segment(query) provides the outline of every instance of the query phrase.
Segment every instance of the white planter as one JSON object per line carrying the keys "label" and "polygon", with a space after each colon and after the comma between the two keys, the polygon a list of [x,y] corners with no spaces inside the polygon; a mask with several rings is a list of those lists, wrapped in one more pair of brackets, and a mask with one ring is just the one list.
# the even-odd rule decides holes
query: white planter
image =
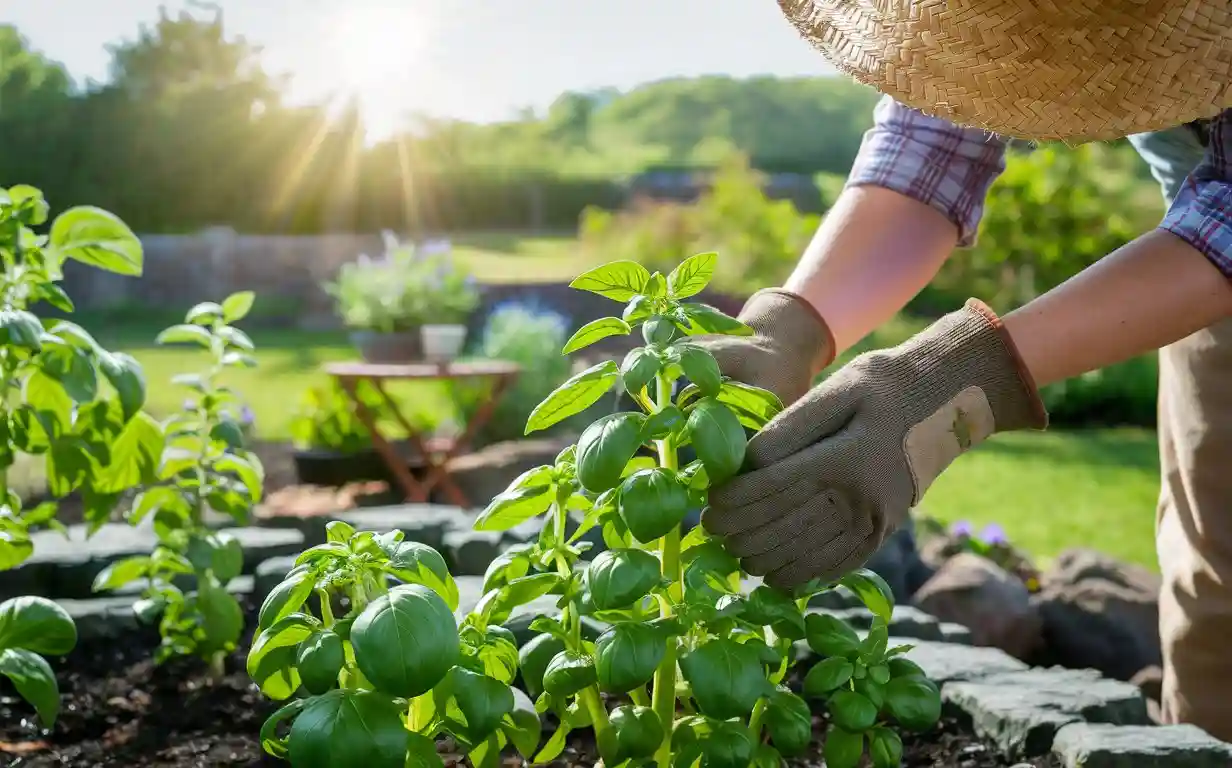
{"label": "white planter", "polygon": [[465,342],[467,330],[465,325],[458,324],[438,325],[428,324],[421,327],[424,359],[431,362],[449,362],[457,358],[461,353]]}

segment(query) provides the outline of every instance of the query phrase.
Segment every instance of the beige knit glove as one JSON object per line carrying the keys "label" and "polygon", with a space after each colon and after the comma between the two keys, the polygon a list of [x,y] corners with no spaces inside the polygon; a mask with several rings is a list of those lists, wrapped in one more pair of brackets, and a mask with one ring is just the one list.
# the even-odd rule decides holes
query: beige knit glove
{"label": "beige knit glove", "polygon": [[904,519],[935,479],[957,457],[997,432],[1046,427],[1047,416],[1035,387],[999,319],[982,303],[972,299],[962,310],[949,314],[899,347],[860,355],[781,413],[749,442],[745,473],[713,489],[701,522],[709,532],[724,537],[727,549],[742,560],[744,569],[775,587],[791,588],[815,578],[830,580],[861,566]]}
{"label": "beige knit glove", "polygon": [[718,363],[722,374],[742,383],[768,390],[776,394],[785,405],[795,402],[809,390],[814,378],[833,360],[835,346],[830,330],[814,307],[800,296],[781,289],[767,289],[755,293],[745,304],[737,319],[754,330],[753,336],[700,336],[692,340],[709,350]]}

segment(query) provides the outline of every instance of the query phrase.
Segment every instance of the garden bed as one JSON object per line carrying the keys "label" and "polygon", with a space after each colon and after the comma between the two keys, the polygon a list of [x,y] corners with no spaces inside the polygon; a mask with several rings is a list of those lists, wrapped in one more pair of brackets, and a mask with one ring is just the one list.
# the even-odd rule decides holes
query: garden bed
{"label": "garden bed", "polygon": [[[129,768],[242,768],[288,765],[263,754],[258,737],[262,722],[277,707],[256,690],[243,669],[247,643],[228,660],[226,677],[211,685],[200,662],[178,658],[159,668],[149,660],[158,638],[154,632],[140,632],[114,638],[85,641],[68,657],[54,662],[63,694],[63,712],[51,733],[41,733],[33,721],[33,710],[4,685],[0,690],[0,765],[22,768],[95,768],[102,766],[125,766]],[[1049,756],[1024,763],[1007,760],[951,717],[932,732],[925,734],[904,734],[904,768],[1008,768],[1014,766],[1049,768],[1062,765]],[[572,739],[564,755],[552,766],[593,766],[593,744],[585,732]],[[821,766],[820,743],[815,743],[808,756],[790,762],[791,766]],[[816,735],[824,732],[824,716],[814,721]],[[440,751],[448,758],[451,745],[442,741]],[[256,625],[250,602],[249,626]]]}

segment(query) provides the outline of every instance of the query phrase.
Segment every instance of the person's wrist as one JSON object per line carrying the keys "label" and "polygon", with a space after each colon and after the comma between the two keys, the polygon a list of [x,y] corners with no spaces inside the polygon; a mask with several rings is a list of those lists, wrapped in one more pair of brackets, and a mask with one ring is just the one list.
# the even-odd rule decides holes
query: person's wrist
{"label": "person's wrist", "polygon": [[1048,414],[1032,377],[998,315],[982,301],[972,298],[961,309],[946,315],[905,345],[905,351],[916,368],[917,385],[950,397],[970,388],[978,388],[987,401],[993,420],[993,431],[1002,432],[1029,429],[1041,430],[1047,428]]}
{"label": "person's wrist", "polygon": [[809,377],[815,376],[833,361],[836,353],[834,337],[827,323],[814,306],[799,294],[780,288],[768,288],[757,291],[749,298],[737,318],[750,327],[757,335],[769,340],[795,362],[805,366]]}

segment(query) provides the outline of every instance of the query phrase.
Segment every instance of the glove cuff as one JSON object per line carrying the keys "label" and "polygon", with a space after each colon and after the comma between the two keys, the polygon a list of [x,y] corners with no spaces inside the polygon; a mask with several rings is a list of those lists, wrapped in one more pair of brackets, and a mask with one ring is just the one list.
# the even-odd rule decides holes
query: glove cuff
{"label": "glove cuff", "polygon": [[800,355],[809,365],[811,376],[815,376],[835,359],[836,353],[834,337],[828,325],[814,306],[798,294],[779,288],[757,290],[747,301],[737,318],[754,330],[757,335],[770,339],[779,347]]}

